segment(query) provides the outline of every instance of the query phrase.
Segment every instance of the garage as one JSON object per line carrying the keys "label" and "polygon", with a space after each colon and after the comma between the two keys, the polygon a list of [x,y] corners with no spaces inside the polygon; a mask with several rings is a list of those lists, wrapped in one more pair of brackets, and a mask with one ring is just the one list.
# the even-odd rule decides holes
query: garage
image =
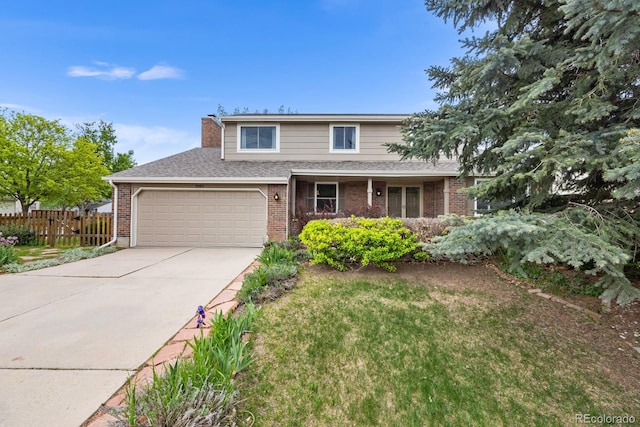
{"label": "garage", "polygon": [[137,191],[133,198],[135,214],[134,225],[135,246],[192,246],[209,247],[218,246],[241,247],[261,247],[266,240],[267,230],[267,206],[265,194],[258,189],[209,189],[193,190],[142,188]]}

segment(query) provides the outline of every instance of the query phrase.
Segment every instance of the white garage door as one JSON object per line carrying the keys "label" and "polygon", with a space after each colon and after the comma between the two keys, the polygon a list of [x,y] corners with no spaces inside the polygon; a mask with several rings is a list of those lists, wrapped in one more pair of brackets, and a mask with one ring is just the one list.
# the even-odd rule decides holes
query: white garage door
{"label": "white garage door", "polygon": [[266,201],[264,195],[258,191],[212,191],[144,190],[137,195],[136,246],[222,246],[261,247],[266,239]]}

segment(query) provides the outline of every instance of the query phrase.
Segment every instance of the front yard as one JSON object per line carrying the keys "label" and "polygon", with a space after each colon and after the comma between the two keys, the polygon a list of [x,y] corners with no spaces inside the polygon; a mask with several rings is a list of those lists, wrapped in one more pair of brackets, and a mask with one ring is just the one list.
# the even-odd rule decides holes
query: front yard
{"label": "front yard", "polygon": [[252,334],[254,364],[238,377],[238,387],[244,402],[241,413],[246,425],[278,426],[317,425],[395,426],[452,425],[569,425],[578,422],[577,414],[596,416],[631,416],[640,421],[640,354],[624,343],[609,323],[531,294],[506,282],[484,266],[413,264],[401,266],[395,275],[371,268],[341,273],[317,266],[305,268],[296,287],[285,296],[263,307]]}

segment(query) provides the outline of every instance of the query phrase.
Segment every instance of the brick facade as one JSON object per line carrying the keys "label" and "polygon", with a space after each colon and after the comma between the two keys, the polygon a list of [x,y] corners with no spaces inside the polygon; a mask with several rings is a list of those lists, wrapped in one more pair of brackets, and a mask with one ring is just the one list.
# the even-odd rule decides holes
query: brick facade
{"label": "brick facade", "polygon": [[120,183],[116,185],[118,189],[117,208],[117,236],[118,240],[117,244],[120,246],[129,246],[130,233],[131,229],[131,206],[132,184],[126,183]]}
{"label": "brick facade", "polygon": [[466,187],[466,183],[463,181],[461,181],[454,177],[449,177],[449,212],[452,214],[462,215],[463,216],[468,215],[468,210],[467,195],[458,191],[459,190]]}
{"label": "brick facade", "polygon": [[[372,197],[372,213],[374,214],[378,213],[381,217],[382,216],[386,215],[386,182],[382,181],[372,181],[373,194]],[[381,196],[377,196],[376,192],[379,188],[381,192]]]}
{"label": "brick facade", "polygon": [[[267,204],[268,208],[267,231],[268,239],[275,241],[282,241],[287,239],[287,216],[288,200],[287,184],[268,184]],[[278,193],[278,200],[275,200],[275,194]]]}
{"label": "brick facade", "polygon": [[346,194],[344,198],[345,206],[340,208],[340,210],[346,213],[354,213],[365,212],[368,210],[367,189],[367,182],[347,182],[344,186]]}
{"label": "brick facade", "polygon": [[202,117],[201,136],[201,147],[208,147],[221,148],[222,130],[220,125],[215,121],[213,117],[209,116],[209,117]]}
{"label": "brick facade", "polygon": [[426,217],[433,218],[437,217],[436,200],[435,183],[430,181],[423,183],[423,216]]}

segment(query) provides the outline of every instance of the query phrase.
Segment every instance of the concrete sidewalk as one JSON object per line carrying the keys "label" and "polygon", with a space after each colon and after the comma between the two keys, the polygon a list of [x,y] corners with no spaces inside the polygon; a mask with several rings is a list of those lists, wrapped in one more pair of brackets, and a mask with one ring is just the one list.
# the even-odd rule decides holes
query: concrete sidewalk
{"label": "concrete sidewalk", "polygon": [[193,317],[197,306],[207,304],[255,259],[261,249],[249,248],[150,248],[123,250],[109,255],[22,274],[0,276],[0,427],[37,425],[58,426],[74,426],[82,423],[125,382],[128,377]]}

